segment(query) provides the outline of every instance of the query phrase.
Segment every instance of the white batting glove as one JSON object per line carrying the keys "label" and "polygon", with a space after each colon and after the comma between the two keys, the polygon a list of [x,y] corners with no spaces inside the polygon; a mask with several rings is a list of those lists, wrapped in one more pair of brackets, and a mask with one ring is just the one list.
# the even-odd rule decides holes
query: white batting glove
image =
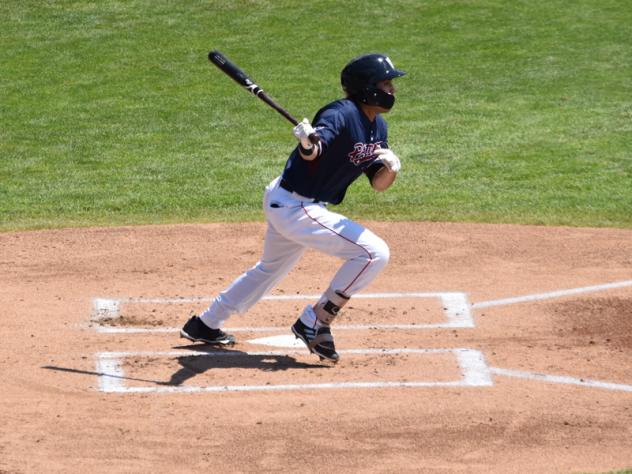
{"label": "white batting glove", "polygon": [[304,118],[302,122],[301,122],[293,128],[293,133],[295,137],[299,140],[302,146],[305,150],[309,150],[313,148],[313,145],[309,138],[309,136],[315,133],[314,129],[307,118]]}
{"label": "white batting glove", "polygon": [[389,149],[384,148],[380,148],[375,151],[375,155],[377,155],[379,161],[384,164],[389,171],[397,173],[401,168],[401,164],[399,158]]}

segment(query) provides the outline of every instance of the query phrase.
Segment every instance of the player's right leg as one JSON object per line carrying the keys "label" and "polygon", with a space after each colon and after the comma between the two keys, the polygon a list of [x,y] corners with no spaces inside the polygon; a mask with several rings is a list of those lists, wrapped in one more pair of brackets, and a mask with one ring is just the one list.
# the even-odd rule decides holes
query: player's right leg
{"label": "player's right leg", "polygon": [[198,341],[213,344],[231,344],[235,342],[234,336],[225,333],[220,329],[225,321],[234,313],[243,313],[255,304],[279,282],[293,267],[303,254],[304,248],[286,239],[278,234],[273,227],[269,226],[265,236],[264,251],[260,261],[253,267],[235,279],[229,287],[220,293],[200,316],[192,316],[181,330],[181,336],[193,341]]}
{"label": "player's right leg", "polygon": [[257,264],[234,280],[230,286],[219,294],[208,308],[199,316],[202,322],[211,328],[220,328],[227,319],[234,313],[244,313],[257,302],[286,276],[303,254],[304,248],[280,235],[273,226],[269,225],[265,236],[263,253],[260,260]]}
{"label": "player's right leg", "polygon": [[180,331],[180,336],[195,342],[201,342],[211,344],[231,345],[235,343],[235,336],[226,333],[219,328],[215,329],[211,328],[204,324],[200,318],[196,315],[193,315],[185,324]]}

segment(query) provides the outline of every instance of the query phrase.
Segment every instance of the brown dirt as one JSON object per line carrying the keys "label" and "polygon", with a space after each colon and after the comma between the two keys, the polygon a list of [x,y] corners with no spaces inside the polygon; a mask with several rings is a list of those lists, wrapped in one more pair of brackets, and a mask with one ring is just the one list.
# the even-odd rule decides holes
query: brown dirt
{"label": "brown dirt", "polygon": [[[306,353],[258,345],[247,341],[290,331],[256,332],[261,327],[289,328],[305,301],[263,301],[245,315],[232,318],[228,326],[241,329],[236,345],[213,357],[204,352],[217,349],[189,344],[168,328],[179,327],[192,311],[203,309],[208,302],[194,298],[212,296],[258,259],[264,228],[261,224],[222,224],[64,230],[0,234],[0,296],[3,308],[0,351],[2,383],[0,438],[0,472],[327,472],[592,472],[632,467],[632,392],[624,390],[632,385],[632,285],[499,306],[475,305],[499,299],[632,280],[632,230],[426,223],[366,223],[392,246],[392,262],[366,292],[465,292],[473,305],[475,328],[383,329],[368,328],[335,331],[338,349],[470,349],[482,352],[488,367],[571,378],[576,384],[493,374],[491,386],[349,387],[352,382],[460,381],[462,370],[451,353],[345,353],[338,366],[326,366]],[[435,324],[444,320],[440,305],[433,299],[353,299],[338,324]],[[317,294],[324,289],[339,262],[310,252],[273,293],[277,295]],[[99,352],[144,351],[121,359],[125,387],[177,389],[172,392],[111,393],[100,390],[97,360]],[[303,389],[181,393],[179,387],[274,386],[304,384]],[[119,316],[94,321],[94,298],[121,299]],[[99,326],[122,328],[139,326],[161,330],[147,333],[98,333]],[[582,380],[620,384],[609,388],[580,384]],[[337,384],[336,388],[308,389],[309,384]]]}

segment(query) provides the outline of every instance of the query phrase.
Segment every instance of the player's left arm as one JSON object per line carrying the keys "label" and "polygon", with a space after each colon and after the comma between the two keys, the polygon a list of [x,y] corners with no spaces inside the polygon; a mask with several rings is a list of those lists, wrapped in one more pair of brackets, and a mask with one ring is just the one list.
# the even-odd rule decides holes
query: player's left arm
{"label": "player's left arm", "polygon": [[376,191],[380,192],[384,191],[390,187],[396,179],[397,173],[390,170],[385,166],[381,166],[374,175],[370,182],[372,187]]}
{"label": "player's left arm", "polygon": [[389,148],[380,148],[375,151],[377,159],[369,168],[367,171],[367,175],[374,190],[380,192],[389,188],[395,180],[401,166],[399,158]]}

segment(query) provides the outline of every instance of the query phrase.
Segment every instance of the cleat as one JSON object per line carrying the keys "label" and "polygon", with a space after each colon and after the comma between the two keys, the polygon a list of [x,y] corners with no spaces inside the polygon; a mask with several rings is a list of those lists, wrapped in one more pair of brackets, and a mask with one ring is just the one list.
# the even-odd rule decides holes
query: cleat
{"label": "cleat", "polygon": [[180,331],[180,336],[194,342],[202,342],[209,344],[231,345],[235,344],[235,336],[226,333],[220,329],[213,329],[206,326],[198,316],[193,315],[186,323]]}
{"label": "cleat", "polygon": [[318,355],[321,361],[325,360],[330,361],[335,363],[339,361],[339,356],[335,349],[334,340],[329,326],[322,326],[316,330],[305,325],[299,318],[294,324],[291,329],[297,339],[301,339],[305,344],[311,353]]}

